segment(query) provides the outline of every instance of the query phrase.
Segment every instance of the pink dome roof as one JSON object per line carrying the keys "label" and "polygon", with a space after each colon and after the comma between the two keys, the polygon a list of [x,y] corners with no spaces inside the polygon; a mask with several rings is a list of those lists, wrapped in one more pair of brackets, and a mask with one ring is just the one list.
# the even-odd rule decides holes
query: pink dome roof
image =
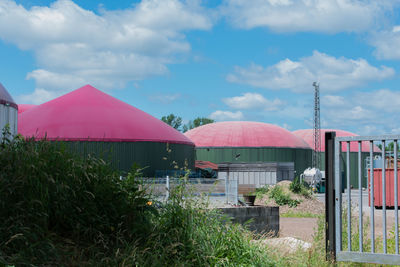
{"label": "pink dome roof", "polygon": [[74,91],[21,113],[18,122],[18,129],[20,134],[27,137],[34,136],[38,138],[42,138],[46,135],[47,139],[52,140],[81,141],[146,141],[172,143],[179,143],[183,144],[194,145],[189,139],[179,132],[165,123],[150,115],[132,106],[106,94],[89,85],[87,85]]}
{"label": "pink dome roof", "polygon": [[272,124],[257,122],[221,122],[204,125],[193,129],[184,134],[193,141],[197,147],[279,147],[302,148],[311,148],[302,139],[297,137],[287,130]]}
{"label": "pink dome roof", "polygon": [[[314,149],[313,129],[305,129],[301,130],[293,131],[293,134],[301,138],[313,149]],[[321,151],[324,152],[325,150],[325,132],[329,132],[331,131],[336,132],[336,136],[339,137],[353,136],[357,136],[359,135],[353,133],[341,130],[331,129],[322,129],[320,130],[321,136]],[[369,152],[370,148],[369,142],[362,142],[362,146],[361,148],[362,152]],[[351,142],[350,145],[350,152],[358,152],[358,143],[356,142]],[[342,144],[342,151],[347,151],[346,146],[347,148],[347,144],[343,143]],[[374,146],[374,152],[380,152],[380,149],[376,146]]]}
{"label": "pink dome roof", "polygon": [[19,114],[26,111],[27,110],[37,106],[38,105],[28,104],[18,104],[18,114]]}

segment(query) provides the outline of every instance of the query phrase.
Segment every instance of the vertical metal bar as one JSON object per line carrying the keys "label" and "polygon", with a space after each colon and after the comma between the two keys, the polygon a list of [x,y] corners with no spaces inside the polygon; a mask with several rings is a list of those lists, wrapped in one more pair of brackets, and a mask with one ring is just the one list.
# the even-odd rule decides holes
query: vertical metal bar
{"label": "vertical metal bar", "polygon": [[347,218],[348,222],[347,223],[348,247],[348,251],[351,251],[351,192],[350,173],[350,141],[347,141],[346,144],[347,144],[346,151],[346,168],[347,188],[347,204],[348,209],[347,214]]}
{"label": "vertical metal bar", "polygon": [[166,177],[166,200],[167,202],[169,198],[170,188],[170,182],[168,174]]}
{"label": "vertical metal bar", "polygon": [[225,179],[225,192],[226,196],[225,194],[226,203],[229,203],[230,201],[230,194],[231,194],[229,182],[229,167],[228,165]]}
{"label": "vertical metal bar", "polygon": [[325,242],[326,250],[326,260],[331,262],[336,260],[336,255],[335,251],[336,247],[335,224],[335,174],[334,170],[335,156],[335,152],[334,141],[336,136],[336,132],[326,132],[325,135],[325,203],[326,207],[325,211],[326,233],[326,238]]}
{"label": "vertical metal bar", "polygon": [[371,208],[370,213],[371,233],[371,253],[375,253],[375,233],[374,214],[374,164],[373,149],[374,144],[372,139],[370,142],[370,210]]}
{"label": "vertical metal bar", "polygon": [[386,164],[385,156],[386,152],[385,151],[385,140],[382,140],[382,214],[383,234],[383,253],[386,254],[387,252],[387,243],[386,214],[386,169],[385,162]]}
{"label": "vertical metal bar", "polygon": [[398,172],[397,174],[398,168],[397,164],[398,150],[398,145],[397,140],[394,140],[394,191],[395,197],[394,201],[395,209],[395,253],[398,254],[399,254],[399,235],[398,214]]}
{"label": "vertical metal bar", "polygon": [[335,157],[334,161],[335,167],[335,202],[336,200],[335,209],[335,223],[336,227],[335,231],[336,239],[336,253],[342,252],[342,213],[342,179],[340,169],[340,160],[341,146],[341,142],[335,140]]}
{"label": "vertical metal bar", "polygon": [[362,143],[360,140],[358,143],[358,176],[359,196],[359,251],[362,252],[363,250],[363,215],[362,194],[362,190],[361,167],[361,147]]}

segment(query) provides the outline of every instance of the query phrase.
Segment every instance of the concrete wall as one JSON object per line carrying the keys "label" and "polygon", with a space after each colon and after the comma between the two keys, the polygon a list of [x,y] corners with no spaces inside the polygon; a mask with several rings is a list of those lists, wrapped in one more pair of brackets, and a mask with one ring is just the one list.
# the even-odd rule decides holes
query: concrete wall
{"label": "concrete wall", "polygon": [[277,236],[279,231],[279,207],[253,206],[251,207],[242,207],[222,208],[219,209],[226,215],[232,218],[232,222],[242,224],[242,225],[252,219],[251,223],[247,224],[248,229],[255,232],[259,234],[263,234],[271,232],[273,236]]}

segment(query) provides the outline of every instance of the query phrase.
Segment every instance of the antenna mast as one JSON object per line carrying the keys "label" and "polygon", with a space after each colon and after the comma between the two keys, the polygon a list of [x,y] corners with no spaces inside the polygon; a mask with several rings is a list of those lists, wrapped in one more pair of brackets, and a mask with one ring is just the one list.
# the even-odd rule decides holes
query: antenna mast
{"label": "antenna mast", "polygon": [[314,119],[313,126],[314,126],[313,130],[314,148],[312,156],[312,167],[315,168],[320,169],[321,158],[320,157],[321,146],[320,125],[320,102],[319,85],[317,82],[313,82],[313,85],[315,89],[314,100]]}

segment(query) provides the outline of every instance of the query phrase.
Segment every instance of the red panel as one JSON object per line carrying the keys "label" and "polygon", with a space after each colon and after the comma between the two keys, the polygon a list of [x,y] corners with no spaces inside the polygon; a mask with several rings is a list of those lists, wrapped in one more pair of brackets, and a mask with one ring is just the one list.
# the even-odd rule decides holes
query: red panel
{"label": "red panel", "polygon": [[197,147],[280,147],[303,148],[311,148],[302,139],[297,137],[287,130],[275,125],[258,122],[219,122],[201,126],[186,132],[185,135],[191,139],[195,143]]}
{"label": "red panel", "polygon": [[[301,138],[313,149],[314,149],[313,129],[306,129],[302,130],[298,130],[293,132],[293,134]],[[336,132],[336,136],[339,137],[353,136],[357,136],[356,134],[349,132],[341,130],[329,129],[321,129],[321,151],[324,152],[325,150],[325,132],[329,132],[331,131]],[[362,142],[362,146],[361,148],[362,152],[369,152],[370,147],[369,142]],[[350,152],[358,152],[358,143],[356,142],[351,142],[350,145]],[[347,151],[347,145],[344,143],[342,143],[342,151]],[[374,152],[380,152],[380,149],[378,147],[374,146]]]}
{"label": "red panel", "polygon": [[[386,169],[385,173],[386,181],[386,207],[395,207],[394,196],[395,196],[394,191],[394,169]],[[382,180],[382,169],[374,169],[374,207],[383,207]],[[398,181],[398,205],[400,202],[400,181]],[[368,169],[368,185],[370,185],[370,171]],[[398,170],[398,179],[400,179],[400,170]],[[370,205],[370,193],[369,195],[369,207]],[[370,186],[369,187],[369,193],[370,191]]]}
{"label": "red panel", "polygon": [[28,110],[20,114],[18,122],[18,131],[24,136],[34,136],[38,138],[43,138],[46,134],[48,139],[53,140],[59,139],[73,141],[79,140],[100,141],[150,141],[176,143],[194,145],[188,138],[170,126],[148,114],[132,106],[106,94],[89,85],[87,85],[72,92]]}
{"label": "red panel", "polygon": [[197,160],[195,162],[195,168],[203,169],[207,169],[218,170],[218,165],[209,161],[205,161]]}

